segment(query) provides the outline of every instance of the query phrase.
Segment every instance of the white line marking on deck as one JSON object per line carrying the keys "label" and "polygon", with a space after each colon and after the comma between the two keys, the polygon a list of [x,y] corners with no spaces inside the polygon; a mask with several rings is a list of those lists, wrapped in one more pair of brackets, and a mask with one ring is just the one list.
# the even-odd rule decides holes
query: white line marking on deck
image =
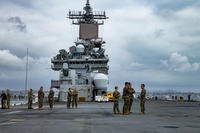
{"label": "white line marking on deck", "polygon": [[18,123],[16,122],[3,122],[5,123],[0,123],[0,126],[13,124]]}
{"label": "white line marking on deck", "polygon": [[2,114],[14,114],[22,112],[23,111],[11,111],[13,112],[8,112]]}

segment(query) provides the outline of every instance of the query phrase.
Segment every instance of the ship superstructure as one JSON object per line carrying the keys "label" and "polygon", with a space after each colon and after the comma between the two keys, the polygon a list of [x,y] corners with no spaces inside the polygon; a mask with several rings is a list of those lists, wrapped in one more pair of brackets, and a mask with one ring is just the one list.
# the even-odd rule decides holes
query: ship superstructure
{"label": "ship superstructure", "polygon": [[68,18],[72,20],[72,24],[79,26],[79,36],[75,42],[74,46],[71,46],[68,51],[64,49],[59,50],[59,52],[56,56],[51,59],[52,66],[52,70],[60,72],[59,80],[51,80],[51,86],[55,88],[59,89],[59,101],[66,101],[67,92],[69,88],[77,89],[79,93],[79,101],[93,101],[96,95],[102,95],[107,92],[108,80],[108,72],[109,68],[108,63],[109,59],[107,55],[105,55],[105,50],[102,45],[106,43],[99,36],[99,25],[104,25],[104,20],[109,19],[106,15],[105,11],[94,12],[90,5],[89,0],[87,0],[86,4],[82,11],[72,11],[70,10],[68,14]]}

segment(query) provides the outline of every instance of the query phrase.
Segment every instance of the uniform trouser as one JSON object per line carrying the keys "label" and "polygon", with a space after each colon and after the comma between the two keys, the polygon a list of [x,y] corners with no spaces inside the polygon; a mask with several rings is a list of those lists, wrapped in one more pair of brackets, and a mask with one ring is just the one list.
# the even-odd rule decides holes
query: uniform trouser
{"label": "uniform trouser", "polygon": [[71,98],[68,98],[67,101],[67,108],[70,108],[71,102]]}
{"label": "uniform trouser", "polygon": [[143,99],[141,99],[140,104],[141,109],[141,113],[145,113],[145,100]]}
{"label": "uniform trouser", "polygon": [[10,100],[7,100],[7,108],[10,109]]}
{"label": "uniform trouser", "polygon": [[129,111],[130,112],[132,107],[133,99],[134,98],[130,98]]}
{"label": "uniform trouser", "polygon": [[6,109],[6,102],[8,101],[4,100],[1,100],[2,109]]}
{"label": "uniform trouser", "polygon": [[123,114],[128,114],[129,112],[130,99],[128,98],[124,98],[124,103],[123,110]]}
{"label": "uniform trouser", "polygon": [[38,103],[38,107],[41,108],[43,107],[43,99],[39,99]]}
{"label": "uniform trouser", "polygon": [[1,107],[3,110],[3,100],[1,100]]}
{"label": "uniform trouser", "polygon": [[31,109],[32,107],[32,100],[28,100],[28,109]]}
{"label": "uniform trouser", "polygon": [[119,106],[119,101],[117,99],[115,102],[114,100],[113,111],[115,114],[117,110],[118,113],[120,113]]}
{"label": "uniform trouser", "polygon": [[49,99],[49,106],[52,110],[54,102],[52,99]]}
{"label": "uniform trouser", "polygon": [[72,106],[74,109],[74,104],[77,109],[77,97],[74,97],[72,101]]}

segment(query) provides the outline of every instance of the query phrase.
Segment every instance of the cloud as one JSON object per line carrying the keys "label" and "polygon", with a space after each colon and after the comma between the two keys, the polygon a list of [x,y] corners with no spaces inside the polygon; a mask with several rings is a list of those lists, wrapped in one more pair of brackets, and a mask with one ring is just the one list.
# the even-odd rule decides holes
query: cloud
{"label": "cloud", "polygon": [[[13,54],[8,50],[0,50],[0,61],[1,59],[0,66],[0,70],[1,68],[0,75],[0,79],[1,89],[2,87],[7,88],[13,88],[11,89],[23,88],[25,80],[26,57],[17,57],[19,56]],[[33,88],[36,89],[40,86],[42,85],[46,88],[48,88],[50,85],[51,78],[54,77],[58,78],[58,74],[53,72],[50,68],[51,67],[50,58],[48,57],[32,58],[30,54],[28,58],[29,59],[28,66],[28,86]]]}
{"label": "cloud", "polygon": [[29,0],[0,0],[1,4],[4,5],[8,5],[13,4],[18,5],[22,7],[29,7],[29,8],[33,6],[33,2]]}
{"label": "cloud", "polygon": [[169,58],[170,59],[164,60],[160,60],[161,64],[166,67],[169,67],[167,68],[171,71],[184,72],[196,71],[195,72],[199,70],[200,66],[200,63],[196,62],[192,63],[190,62],[187,56],[184,56],[178,53],[179,52],[175,52],[171,54]]}
{"label": "cloud", "polygon": [[177,11],[185,9],[185,8],[198,6],[200,4],[199,1],[195,0],[189,0],[191,1],[185,0],[175,0],[177,1],[169,0],[165,0],[159,1],[161,0],[156,0],[152,1],[146,0],[147,3],[154,7],[154,12],[159,15],[167,17],[168,16],[171,14],[172,14]]}
{"label": "cloud", "polygon": [[12,17],[8,18],[8,21],[14,29],[15,29],[22,32],[26,32],[26,24],[23,22],[22,21],[20,17],[16,16],[14,17]]}
{"label": "cloud", "polygon": [[20,58],[15,55],[12,54],[12,52],[11,54],[9,50],[0,50],[0,67],[2,68],[6,67],[4,68],[11,68],[16,70],[17,69],[21,69],[25,66],[24,59],[25,58]]}
{"label": "cloud", "polygon": [[140,67],[144,65],[137,62],[133,62],[129,65],[132,67]]}
{"label": "cloud", "polygon": [[162,37],[164,34],[164,30],[162,29],[157,29],[154,33],[156,38]]}

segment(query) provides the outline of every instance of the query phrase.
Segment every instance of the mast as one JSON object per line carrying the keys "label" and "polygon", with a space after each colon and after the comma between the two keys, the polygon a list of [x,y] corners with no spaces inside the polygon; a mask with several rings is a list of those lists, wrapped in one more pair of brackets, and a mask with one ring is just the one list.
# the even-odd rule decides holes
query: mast
{"label": "mast", "polygon": [[86,5],[90,5],[89,2],[89,0],[87,0],[87,1]]}
{"label": "mast", "polygon": [[[70,10],[68,14],[68,17],[66,18],[72,19],[72,24],[79,25],[82,23],[94,24],[95,23],[99,25],[102,25],[103,23],[103,20],[109,19],[108,18],[106,15],[105,11],[93,11],[92,6],[91,8],[89,0],[87,0],[85,7],[84,6],[83,11],[72,11]],[[101,19],[102,21],[100,21]]]}
{"label": "mast", "polygon": [[84,6],[83,11],[72,11],[70,10],[68,14],[68,18],[72,20],[72,24],[77,25],[79,25],[79,37],[78,39],[86,41],[90,41],[94,39],[100,39],[99,36],[99,25],[103,25],[105,20],[109,18],[107,17],[105,11],[93,11],[92,6],[91,8],[89,0],[87,0],[86,3],[85,8]]}
{"label": "mast", "polygon": [[28,53],[29,55],[28,51],[29,53],[28,49],[27,47],[27,49],[26,62],[26,69],[25,82],[25,95],[26,95],[28,84]]}

